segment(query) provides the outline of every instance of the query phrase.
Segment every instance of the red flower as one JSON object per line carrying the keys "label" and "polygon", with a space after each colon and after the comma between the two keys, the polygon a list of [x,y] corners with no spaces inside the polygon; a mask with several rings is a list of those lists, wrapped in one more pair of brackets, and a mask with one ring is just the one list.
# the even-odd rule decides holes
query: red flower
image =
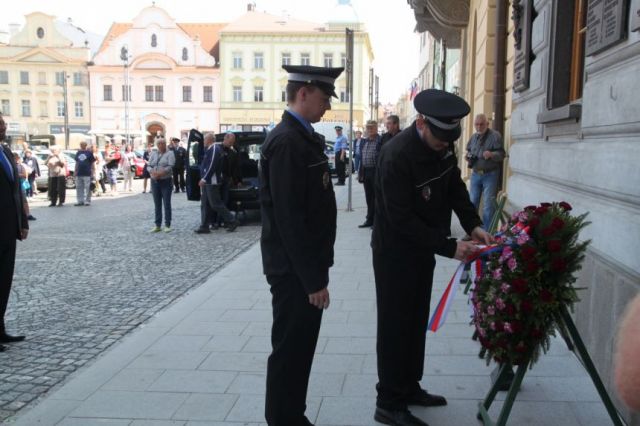
{"label": "red flower", "polygon": [[514,316],[516,312],[516,309],[514,305],[512,304],[507,304],[505,308],[505,313],[510,317]]}
{"label": "red flower", "polygon": [[541,216],[547,213],[548,211],[548,207],[539,207],[535,209],[534,214]]}
{"label": "red flower", "polygon": [[563,201],[559,203],[559,207],[566,211],[570,211],[572,210],[572,206],[568,203],[564,201]]}
{"label": "red flower", "polygon": [[548,226],[550,227],[543,228],[541,232],[544,237],[549,237],[555,233],[556,231],[556,229],[552,226]]}
{"label": "red flower", "polygon": [[529,273],[533,273],[537,272],[538,268],[538,265],[536,261],[534,260],[530,261],[526,264],[526,271]]}
{"label": "red flower", "polygon": [[546,289],[542,289],[540,292],[540,298],[543,302],[548,303],[552,302],[554,298],[553,299],[553,295],[550,291]]}
{"label": "red flower", "polygon": [[537,217],[535,216],[531,218],[528,223],[530,227],[530,228],[534,228],[538,226],[540,222],[540,219]]}
{"label": "red flower", "polygon": [[513,333],[519,333],[521,330],[522,332],[523,327],[522,323],[518,321],[513,321],[509,324],[511,324],[511,328]]}
{"label": "red flower", "polygon": [[521,293],[526,293],[528,289],[528,284],[526,280],[522,278],[516,278],[512,280],[511,285],[515,292],[518,293],[523,294]]}
{"label": "red flower", "polygon": [[520,353],[524,353],[527,352],[528,349],[524,342],[521,341],[518,345],[514,348],[516,352]]}
{"label": "red flower", "polygon": [[531,245],[525,245],[521,247],[520,253],[523,260],[527,261],[534,258],[537,252],[535,248]]}
{"label": "red flower", "polygon": [[536,338],[534,339],[539,339],[543,337],[543,334],[541,330],[536,328],[534,328],[531,332],[531,337]]}
{"label": "red flower", "polygon": [[526,299],[521,302],[520,307],[523,312],[527,314],[533,312],[533,305],[531,301]]}
{"label": "red flower", "polygon": [[553,229],[557,230],[561,230],[564,227],[565,223],[563,220],[557,217],[555,217],[552,221],[551,225],[550,225]]}
{"label": "red flower", "polygon": [[540,203],[540,206],[546,208],[548,208],[552,206],[552,204],[547,202],[544,202]]}
{"label": "red flower", "polygon": [[559,240],[551,240],[547,242],[547,247],[548,251],[553,253],[556,252],[560,251],[562,248],[562,242]]}
{"label": "red flower", "polygon": [[524,208],[524,211],[534,211],[536,208],[537,207],[533,205],[529,205]]}
{"label": "red flower", "polygon": [[554,258],[551,263],[551,267],[554,272],[563,272],[567,269],[566,268],[567,265],[565,260],[561,258]]}

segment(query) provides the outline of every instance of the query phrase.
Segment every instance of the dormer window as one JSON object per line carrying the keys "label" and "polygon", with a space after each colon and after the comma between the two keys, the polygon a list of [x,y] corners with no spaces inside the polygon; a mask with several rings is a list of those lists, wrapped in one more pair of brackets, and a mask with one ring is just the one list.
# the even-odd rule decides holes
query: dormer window
{"label": "dormer window", "polygon": [[152,34],[151,39],[151,47],[157,47],[157,38],[156,34]]}
{"label": "dormer window", "polygon": [[186,47],[182,49],[182,59],[183,61],[187,61],[188,59],[188,50]]}
{"label": "dormer window", "polygon": [[38,27],[40,28],[37,28],[37,36],[39,39],[43,39],[44,37],[44,29],[42,27]]}

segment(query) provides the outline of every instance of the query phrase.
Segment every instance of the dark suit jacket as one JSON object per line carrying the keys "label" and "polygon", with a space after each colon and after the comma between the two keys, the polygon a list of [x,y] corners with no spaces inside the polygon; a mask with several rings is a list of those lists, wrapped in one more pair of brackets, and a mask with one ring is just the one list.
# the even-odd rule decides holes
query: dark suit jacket
{"label": "dark suit jacket", "polygon": [[21,230],[29,228],[27,216],[24,210],[23,203],[26,203],[23,192],[20,187],[19,178],[17,171],[17,167],[12,152],[5,144],[0,145],[4,153],[11,163],[13,171],[13,181],[7,176],[4,167],[0,166],[0,223],[2,227],[2,239],[12,238],[21,239]]}
{"label": "dark suit jacket", "polygon": [[203,160],[200,166],[200,170],[202,178],[207,184],[211,184],[213,176],[215,175],[217,183],[220,184],[222,179],[223,163],[223,150],[222,145],[218,143],[215,143],[207,149],[203,158]]}

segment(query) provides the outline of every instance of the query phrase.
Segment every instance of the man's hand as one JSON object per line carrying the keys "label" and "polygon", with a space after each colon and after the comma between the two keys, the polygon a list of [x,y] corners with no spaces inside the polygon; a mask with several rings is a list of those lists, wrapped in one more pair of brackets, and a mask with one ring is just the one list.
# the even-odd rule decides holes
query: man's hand
{"label": "man's hand", "polygon": [[493,156],[492,152],[488,151],[484,151],[483,154],[484,159],[487,160],[491,159]]}
{"label": "man's hand", "polygon": [[21,229],[21,239],[23,240],[27,239],[29,231],[29,229]]}
{"label": "man's hand", "polygon": [[465,261],[473,254],[478,251],[478,247],[473,243],[469,241],[458,241],[456,250],[454,258],[461,261]]}
{"label": "man's hand", "polygon": [[201,179],[198,183],[199,187],[203,188],[205,185],[205,184],[204,180]]}
{"label": "man's hand", "polygon": [[474,228],[471,234],[472,239],[476,241],[480,242],[486,245],[490,245],[491,244],[495,241],[493,237],[483,229],[482,228],[478,226],[478,227]]}
{"label": "man's hand", "polygon": [[309,303],[313,305],[319,309],[328,309],[330,302],[329,292],[327,288],[325,288],[315,293],[308,295]]}

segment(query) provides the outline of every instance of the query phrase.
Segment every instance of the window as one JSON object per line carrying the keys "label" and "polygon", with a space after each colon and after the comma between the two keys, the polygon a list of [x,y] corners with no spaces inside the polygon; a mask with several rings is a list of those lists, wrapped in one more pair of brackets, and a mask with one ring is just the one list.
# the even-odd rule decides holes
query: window
{"label": "window", "polygon": [[341,88],[343,89],[340,89],[340,102],[344,103],[348,103],[349,101],[349,95],[346,89],[345,88]]}
{"label": "window", "polygon": [[7,99],[2,99],[1,104],[1,109],[2,115],[9,116],[11,115],[10,110],[10,101]]}
{"label": "window", "polygon": [[233,55],[233,69],[242,69],[242,53],[240,52],[234,52]]}
{"label": "window", "polygon": [[146,85],[145,88],[145,101],[149,102],[153,102],[154,100],[154,87],[150,85]]}
{"label": "window", "polygon": [[121,87],[121,91],[122,101],[130,101],[132,100],[131,93],[131,85],[122,85]]}
{"label": "window", "polygon": [[39,72],[38,75],[38,84],[41,85],[47,85],[46,72]]}
{"label": "window", "polygon": [[83,102],[79,101],[78,101],[74,102],[75,117],[80,118],[84,117]]}
{"label": "window", "polygon": [[254,89],[254,101],[257,102],[263,102],[263,86],[255,86]]}
{"label": "window", "polygon": [[0,71],[0,84],[8,84],[8,71],[3,71]]}
{"label": "window", "polygon": [[264,67],[264,58],[263,53],[259,52],[255,52],[257,53],[254,53],[254,69],[263,69]]}
{"label": "window", "polygon": [[48,117],[48,104],[46,100],[41,100],[40,103],[40,117]]}
{"label": "window", "polygon": [[64,101],[57,101],[57,109],[56,107],[58,117],[64,117],[65,113],[65,108]]}
{"label": "window", "polygon": [[306,65],[306,66],[310,65],[310,54],[308,53],[301,53],[300,61],[300,65]]}
{"label": "window", "polygon": [[233,101],[236,102],[242,102],[242,87],[240,86],[233,86]]}
{"label": "window", "polygon": [[345,53],[342,53],[341,56],[341,66],[346,69],[347,65],[347,57]]}
{"label": "window", "polygon": [[151,47],[157,47],[157,38],[156,34],[152,34],[151,39]]}
{"label": "window", "polygon": [[158,102],[162,102],[164,101],[163,96],[163,86],[159,85],[156,85],[155,88],[155,101]]}
{"label": "window", "polygon": [[40,39],[44,38],[44,33],[45,35],[44,29],[42,27],[38,27],[40,28],[37,28],[37,37]]}
{"label": "window", "polygon": [[191,102],[192,100],[192,87],[190,86],[182,86],[182,101],[185,102]]}
{"label": "window", "polygon": [[65,73],[63,72],[56,72],[55,75],[56,85],[61,86],[63,86],[65,81]]}
{"label": "window", "polygon": [[82,86],[83,84],[83,77],[82,73],[78,72],[74,72],[73,77],[73,85],[76,86]]}
{"label": "window", "polygon": [[213,95],[212,86],[203,86],[203,102],[213,102]]}
{"label": "window", "polygon": [[29,72],[27,71],[20,71],[20,84],[24,85],[28,85],[29,83]]}
{"label": "window", "polygon": [[23,100],[21,101],[22,111],[22,116],[25,117],[30,117],[31,115],[31,107],[30,100]]}
{"label": "window", "polygon": [[186,47],[182,49],[182,59],[183,61],[187,61],[188,59],[188,50]]}
{"label": "window", "polygon": [[103,85],[103,100],[106,101],[111,101],[113,100],[112,85]]}
{"label": "window", "polygon": [[290,65],[291,61],[291,54],[289,53],[282,53],[282,57],[281,59],[282,65]]}
{"label": "window", "polygon": [[286,88],[285,90],[284,87],[281,91],[281,102],[286,102],[287,100]]}
{"label": "window", "polygon": [[324,56],[324,67],[332,67],[333,65],[333,54],[331,53],[325,53]]}

